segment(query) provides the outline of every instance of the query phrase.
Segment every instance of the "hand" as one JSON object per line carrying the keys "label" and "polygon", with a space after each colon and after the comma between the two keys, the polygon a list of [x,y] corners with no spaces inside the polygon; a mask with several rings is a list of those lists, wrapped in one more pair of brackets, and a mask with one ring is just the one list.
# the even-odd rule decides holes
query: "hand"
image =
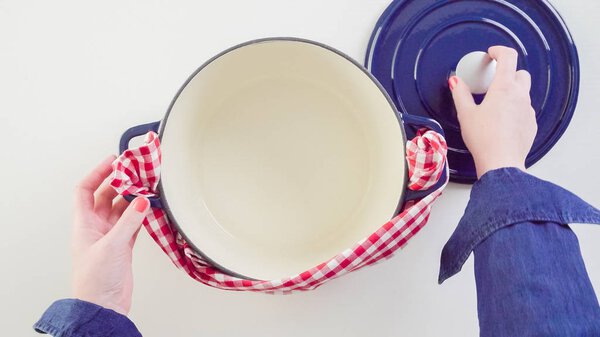
{"label": "hand", "polygon": [[132,264],[132,251],[137,235],[149,206],[148,199],[141,197],[136,198],[130,205],[126,200],[119,196],[107,182],[103,183],[111,172],[111,164],[115,157],[110,155],[76,187],[74,225],[72,242],[73,264],[73,294],[75,298],[93,303],[126,315],[130,311],[133,285]]}
{"label": "hand", "polygon": [[514,49],[499,46],[489,48],[488,54],[497,61],[496,74],[483,102],[479,105],[475,104],[473,97],[466,83],[456,76],[451,77],[449,82],[456,108],[464,142],[474,158],[478,178],[490,170],[505,167],[516,167],[525,171],[525,160],[532,146],[537,130],[537,124],[529,93],[531,86],[531,78],[529,73],[523,70],[517,71],[517,64],[518,54]]}

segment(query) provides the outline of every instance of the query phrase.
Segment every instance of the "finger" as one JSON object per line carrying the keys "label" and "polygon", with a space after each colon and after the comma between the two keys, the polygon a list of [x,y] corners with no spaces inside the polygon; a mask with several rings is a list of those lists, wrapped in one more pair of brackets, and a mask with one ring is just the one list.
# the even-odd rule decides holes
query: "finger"
{"label": "finger", "polygon": [[112,155],[105,159],[95,168],[77,185],[76,190],[75,197],[76,211],[81,212],[92,212],[94,209],[94,193],[104,180],[108,176],[112,170],[112,163],[116,157]]}
{"label": "finger", "polygon": [[494,81],[499,80],[513,80],[517,69],[518,55],[517,51],[514,49],[502,46],[495,46],[489,48],[488,53],[491,57],[497,61],[496,72],[494,79]]}
{"label": "finger", "polygon": [[118,194],[115,189],[111,186],[107,180],[105,180],[96,192],[95,197],[95,203],[94,210],[102,217],[107,217],[110,213],[112,209],[113,205],[113,201]]}
{"label": "finger", "polygon": [[516,79],[517,83],[518,83],[529,92],[531,89],[531,76],[529,72],[525,70],[518,70],[516,74]]}
{"label": "finger", "polygon": [[141,226],[134,234],[130,240],[129,242],[129,246],[132,250],[134,246],[138,236],[139,232],[141,228]]}
{"label": "finger", "polygon": [[450,86],[454,102],[459,119],[465,112],[475,107],[476,105],[472,94],[468,85],[457,76],[452,76],[449,81],[449,86]]}
{"label": "finger", "polygon": [[121,196],[118,196],[114,201],[110,214],[108,218],[110,223],[116,223],[128,206],[131,203]]}
{"label": "finger", "polygon": [[115,225],[105,237],[107,240],[111,240],[119,244],[128,244],[134,236],[141,226],[150,205],[149,200],[144,197],[137,197],[126,209]]}

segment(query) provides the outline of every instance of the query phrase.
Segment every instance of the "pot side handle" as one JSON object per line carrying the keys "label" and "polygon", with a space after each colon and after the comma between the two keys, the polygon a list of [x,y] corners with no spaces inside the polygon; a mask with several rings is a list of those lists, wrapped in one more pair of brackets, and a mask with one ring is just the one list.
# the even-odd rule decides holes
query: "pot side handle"
{"label": "pot side handle", "polygon": [[[129,144],[131,140],[136,137],[144,135],[150,131],[158,132],[160,124],[160,121],[157,121],[132,127],[126,130],[121,137],[119,144],[119,153],[121,154],[129,148]],[[159,197],[148,197],[152,208],[163,208],[161,201]],[[136,197],[130,194],[123,197],[130,202]]]}
{"label": "pot side handle", "polygon": [[[404,123],[407,140],[411,140],[415,138],[418,130],[424,127],[434,131],[444,136],[445,136],[443,129],[437,121],[427,118],[404,113],[401,116]],[[416,200],[420,199],[430,194],[444,185],[447,179],[447,171],[445,168],[438,182],[427,190],[414,191],[407,188],[406,192],[405,201]],[[445,165],[448,165],[447,160]]]}

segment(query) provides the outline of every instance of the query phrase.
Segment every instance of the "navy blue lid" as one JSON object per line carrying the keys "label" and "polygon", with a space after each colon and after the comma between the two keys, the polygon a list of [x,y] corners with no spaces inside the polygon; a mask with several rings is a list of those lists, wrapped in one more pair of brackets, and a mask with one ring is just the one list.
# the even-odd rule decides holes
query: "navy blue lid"
{"label": "navy blue lid", "polygon": [[[563,20],[554,8],[546,0],[395,0],[385,11],[379,20],[371,37],[367,53],[366,66],[387,90],[401,112],[436,119],[444,129],[449,148],[448,160],[452,182],[472,183],[477,179],[473,159],[462,139],[451,94],[448,88],[448,79],[463,56],[474,51],[486,51],[492,45],[502,45],[514,48],[519,52],[519,69],[528,70],[532,76],[532,105],[535,109],[538,125],[538,133],[526,162],[529,168],[550,150],[567,128],[576,106],[579,86],[579,62],[575,44]],[[484,97],[476,97],[479,101]]]}

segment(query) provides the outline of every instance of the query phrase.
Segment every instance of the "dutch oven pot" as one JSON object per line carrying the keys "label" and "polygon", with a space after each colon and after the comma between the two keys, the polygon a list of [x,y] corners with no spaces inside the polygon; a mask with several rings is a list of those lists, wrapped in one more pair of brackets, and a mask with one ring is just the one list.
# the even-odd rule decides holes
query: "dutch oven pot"
{"label": "dutch oven pot", "polygon": [[382,86],[365,68],[346,55],[328,46],[308,40],[293,38],[269,38],[243,43],[221,53],[208,61],[191,75],[173,99],[162,121],[133,127],[124,133],[120,142],[120,152],[125,152],[131,139],[151,131],[157,132],[161,140],[162,162],[159,197],[151,199],[152,206],[164,208],[171,222],[200,256],[228,274],[244,278],[269,280],[292,276],[316,266],[371,234],[400,211],[406,201],[420,198],[436,190],[447,178],[442,176],[440,183],[426,191],[415,192],[407,189],[408,171],[405,156],[405,144],[423,126],[444,134],[436,121],[399,112]]}

